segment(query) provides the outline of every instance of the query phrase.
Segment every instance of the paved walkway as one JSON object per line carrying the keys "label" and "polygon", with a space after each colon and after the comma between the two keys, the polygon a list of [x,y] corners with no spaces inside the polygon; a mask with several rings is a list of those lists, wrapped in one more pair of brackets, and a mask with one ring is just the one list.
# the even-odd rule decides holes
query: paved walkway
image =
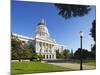
{"label": "paved walkway", "polygon": [[[64,67],[69,68],[75,70],[79,70],[80,68],[80,64],[77,64],[73,63],[75,64],[71,63],[49,63],[47,64],[51,64]],[[83,64],[83,69],[86,70],[92,69],[96,69],[96,66],[84,65]]]}

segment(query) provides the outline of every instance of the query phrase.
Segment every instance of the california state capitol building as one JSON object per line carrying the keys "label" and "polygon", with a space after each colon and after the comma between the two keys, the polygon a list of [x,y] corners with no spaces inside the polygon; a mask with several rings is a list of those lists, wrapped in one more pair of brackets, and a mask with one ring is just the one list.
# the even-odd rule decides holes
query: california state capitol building
{"label": "california state capitol building", "polygon": [[53,39],[50,37],[50,33],[49,32],[46,24],[43,18],[38,24],[36,28],[36,31],[33,33],[35,33],[35,37],[33,38],[32,38],[25,36],[15,33],[12,33],[12,35],[18,37],[18,40],[19,38],[22,42],[23,41],[28,44],[30,42],[32,42],[34,44],[35,48],[35,52],[38,54],[44,55],[44,60],[55,60],[56,58],[56,50],[60,50],[58,51],[61,52],[64,50],[64,46],[62,45],[57,44],[57,42]]}

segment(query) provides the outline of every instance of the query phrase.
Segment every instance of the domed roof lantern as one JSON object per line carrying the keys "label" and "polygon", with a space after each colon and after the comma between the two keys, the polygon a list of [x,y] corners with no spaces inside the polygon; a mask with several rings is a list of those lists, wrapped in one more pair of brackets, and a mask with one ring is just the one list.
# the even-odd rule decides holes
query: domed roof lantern
{"label": "domed roof lantern", "polygon": [[38,24],[37,28],[35,32],[36,33],[36,37],[49,37],[50,35],[48,31],[48,29],[44,21],[44,19],[42,19]]}
{"label": "domed roof lantern", "polygon": [[45,25],[45,22],[43,18],[39,23],[38,25]]}

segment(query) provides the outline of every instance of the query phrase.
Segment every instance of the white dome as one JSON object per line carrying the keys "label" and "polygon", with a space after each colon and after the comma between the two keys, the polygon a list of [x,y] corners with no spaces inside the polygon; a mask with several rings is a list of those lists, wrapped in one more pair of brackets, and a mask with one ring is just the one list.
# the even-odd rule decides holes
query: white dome
{"label": "white dome", "polygon": [[47,28],[43,19],[42,19],[38,25],[38,26],[35,33],[36,33],[36,37],[49,37],[49,33]]}

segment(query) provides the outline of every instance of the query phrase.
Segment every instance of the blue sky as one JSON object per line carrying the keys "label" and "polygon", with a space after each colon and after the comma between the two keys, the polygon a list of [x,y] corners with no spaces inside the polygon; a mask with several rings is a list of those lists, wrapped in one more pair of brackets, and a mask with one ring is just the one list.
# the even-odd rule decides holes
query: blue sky
{"label": "blue sky", "polygon": [[12,23],[11,21],[12,25],[11,23],[12,32],[13,32],[26,36],[34,38],[35,35],[34,35],[37,25],[43,17],[45,21],[52,38],[56,40],[56,42],[70,49],[73,49],[74,51],[78,48],[80,47],[80,40],[79,33],[81,29],[84,33],[83,44],[83,48],[87,49],[91,49],[90,48],[91,43],[93,43],[93,40],[89,34],[90,32],[90,30],[92,26],[91,24],[95,18],[95,6],[91,6],[91,10],[88,15],[87,15],[83,17],[78,17],[65,20],[65,19],[57,14],[58,12],[57,8],[52,4],[48,3],[29,2],[16,1],[12,1],[11,11],[11,15]]}

